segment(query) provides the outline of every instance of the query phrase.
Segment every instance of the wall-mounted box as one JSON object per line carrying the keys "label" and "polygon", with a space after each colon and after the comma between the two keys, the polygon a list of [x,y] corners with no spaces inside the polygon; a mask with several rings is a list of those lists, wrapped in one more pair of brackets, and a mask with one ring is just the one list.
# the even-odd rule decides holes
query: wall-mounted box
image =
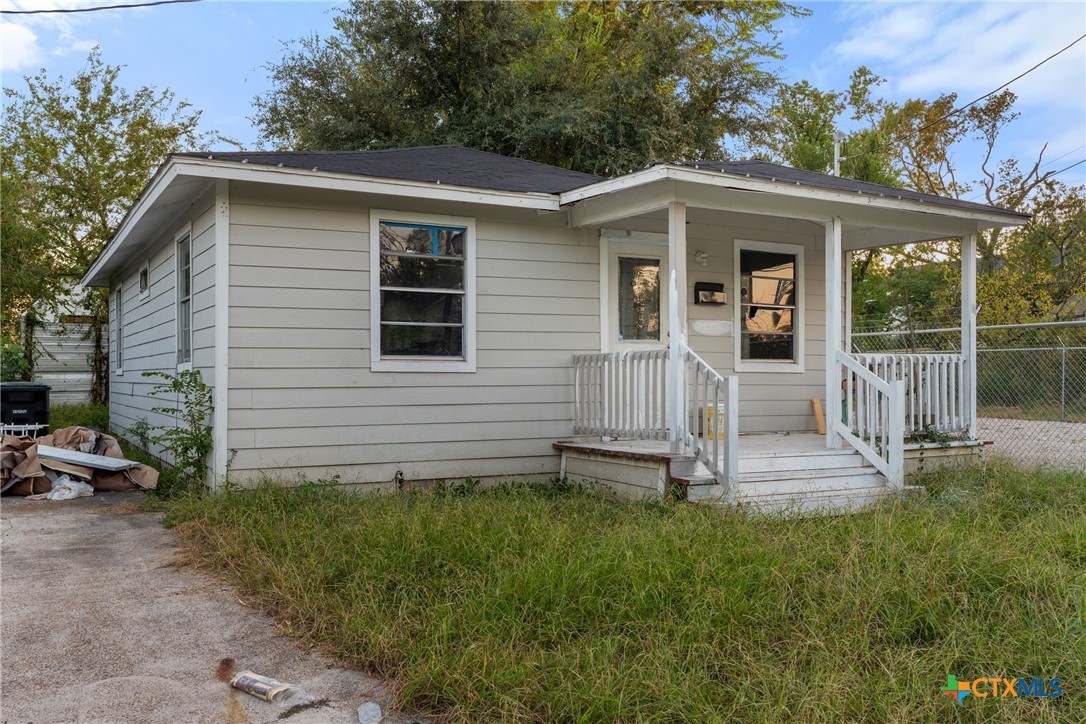
{"label": "wall-mounted box", "polygon": [[727,304],[727,299],[724,289],[724,285],[720,283],[702,282],[696,282],[694,289],[694,304],[724,305]]}

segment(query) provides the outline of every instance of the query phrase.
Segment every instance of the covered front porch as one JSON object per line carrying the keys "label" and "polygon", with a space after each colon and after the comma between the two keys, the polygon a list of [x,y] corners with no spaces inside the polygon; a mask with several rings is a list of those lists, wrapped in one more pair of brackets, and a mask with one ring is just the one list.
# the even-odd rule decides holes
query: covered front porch
{"label": "covered front porch", "polygon": [[[565,472],[599,470],[602,459],[626,459],[642,490],[680,487],[693,499],[715,498],[731,504],[783,494],[803,504],[844,497],[860,504],[904,487],[907,445],[924,437],[967,441],[975,439],[975,349],[976,232],[1006,222],[973,210],[940,209],[914,201],[819,190],[689,168],[668,167],[634,184],[606,182],[565,196],[574,225],[600,229],[601,351],[573,357],[575,440],[560,442]],[[943,238],[961,238],[962,353],[931,355],[856,355],[851,353],[851,252],[880,246]],[[637,293],[655,273],[658,293]],[[623,495],[641,493],[616,479]]]}

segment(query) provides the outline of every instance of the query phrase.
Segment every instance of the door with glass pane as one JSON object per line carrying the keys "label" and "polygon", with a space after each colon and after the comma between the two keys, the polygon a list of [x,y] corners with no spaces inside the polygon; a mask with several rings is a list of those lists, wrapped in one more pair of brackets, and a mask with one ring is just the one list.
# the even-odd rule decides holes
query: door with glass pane
{"label": "door with glass pane", "polygon": [[659,348],[668,344],[667,248],[662,246],[623,244],[614,244],[611,251],[609,289],[610,349],[616,351]]}

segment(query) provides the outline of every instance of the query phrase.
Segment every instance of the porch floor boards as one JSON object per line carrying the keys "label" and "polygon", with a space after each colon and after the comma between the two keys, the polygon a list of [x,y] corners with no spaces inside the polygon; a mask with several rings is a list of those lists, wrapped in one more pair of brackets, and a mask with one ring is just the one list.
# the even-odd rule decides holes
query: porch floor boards
{"label": "porch floor boards", "polygon": [[[738,436],[739,444],[738,456],[740,461],[761,458],[832,455],[855,455],[851,448],[832,450],[827,448],[825,437],[816,433],[745,433]],[[630,456],[658,459],[662,457],[690,457],[689,453],[670,454],[669,442],[665,440],[618,440],[607,442],[588,442],[580,440],[567,440],[560,444],[583,449],[591,449],[612,453],[623,453]]]}

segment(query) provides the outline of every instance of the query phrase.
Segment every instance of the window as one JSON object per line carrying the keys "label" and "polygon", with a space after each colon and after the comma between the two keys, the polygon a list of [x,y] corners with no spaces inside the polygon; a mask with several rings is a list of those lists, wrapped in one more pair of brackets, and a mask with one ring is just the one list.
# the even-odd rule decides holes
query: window
{"label": "window", "polygon": [[116,332],[115,351],[115,372],[118,376],[123,373],[123,349],[124,331],[123,308],[123,282],[118,288],[115,295]]}
{"label": "window", "polygon": [[177,265],[177,317],[178,321],[177,336],[178,344],[177,357],[178,365],[186,365],[191,363],[192,351],[192,280],[191,257],[191,238],[189,233],[185,232],[178,238],[176,251]]}
{"label": "window", "polygon": [[752,362],[745,369],[768,369],[767,363],[783,364],[796,368],[802,365],[802,340],[800,296],[800,281],[802,277],[802,247],[788,245],[738,241],[736,266],[738,297],[738,351],[737,368],[743,368],[743,362]]}
{"label": "window", "polygon": [[629,351],[655,349],[667,344],[669,328],[668,320],[669,304],[667,289],[669,277],[667,235],[604,229],[600,236],[600,311],[601,351]]}
{"label": "window", "polygon": [[144,263],[139,272],[138,282],[139,298],[141,300],[146,299],[149,295],[150,288],[149,275],[149,263]]}
{"label": "window", "polygon": [[473,361],[472,319],[473,311],[473,227],[469,220],[430,216],[405,218],[372,212],[371,231],[375,238],[371,245],[372,259],[377,260],[371,275],[376,295],[371,333],[373,337],[373,369],[470,371]]}
{"label": "window", "polygon": [[628,257],[619,256],[618,261],[618,341],[660,341],[661,336],[660,259]]}

